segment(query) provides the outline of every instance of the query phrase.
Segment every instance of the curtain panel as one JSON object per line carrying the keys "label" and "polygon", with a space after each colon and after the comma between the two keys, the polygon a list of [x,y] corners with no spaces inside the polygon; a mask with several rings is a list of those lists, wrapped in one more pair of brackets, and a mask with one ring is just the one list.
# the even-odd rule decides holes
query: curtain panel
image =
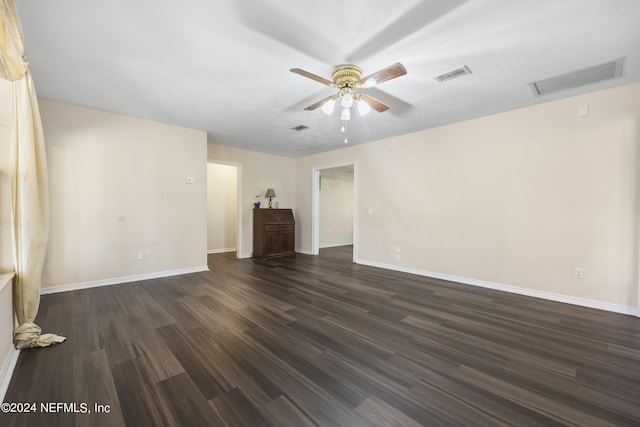
{"label": "curtain panel", "polygon": [[63,342],[66,338],[51,334],[42,334],[40,327],[34,323],[39,307],[42,271],[47,249],[49,229],[49,209],[46,152],[41,122],[33,80],[28,69],[28,56],[24,51],[23,34],[14,0],[0,0],[0,77],[12,82],[13,90],[12,100],[14,117],[10,153],[12,200],[12,222],[15,278],[13,285],[14,310],[19,323],[14,332],[14,343],[17,349],[48,346],[52,344]]}

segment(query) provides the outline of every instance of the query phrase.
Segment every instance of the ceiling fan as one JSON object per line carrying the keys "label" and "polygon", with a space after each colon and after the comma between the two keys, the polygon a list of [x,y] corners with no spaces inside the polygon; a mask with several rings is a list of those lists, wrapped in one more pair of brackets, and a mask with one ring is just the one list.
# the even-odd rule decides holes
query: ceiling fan
{"label": "ceiling fan", "polygon": [[381,112],[388,110],[389,106],[374,98],[357,90],[368,88],[406,74],[408,70],[400,63],[396,63],[362,78],[362,71],[359,67],[350,64],[338,65],[332,70],[332,81],[298,68],[294,68],[290,71],[331,87],[339,89],[339,92],[306,107],[305,110],[314,110],[321,106],[323,111],[328,114],[332,114],[337,100],[342,109],[341,116],[342,121],[351,120],[350,108],[356,104],[361,115],[365,114],[372,109]]}

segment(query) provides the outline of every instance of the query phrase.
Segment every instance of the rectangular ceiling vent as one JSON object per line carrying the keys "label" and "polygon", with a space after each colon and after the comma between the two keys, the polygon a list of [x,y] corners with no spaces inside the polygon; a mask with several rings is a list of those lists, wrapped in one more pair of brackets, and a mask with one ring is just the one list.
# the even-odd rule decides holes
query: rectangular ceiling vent
{"label": "rectangular ceiling vent", "polygon": [[301,131],[309,128],[308,126],[304,125],[299,125],[292,128],[290,129],[297,131]]}
{"label": "rectangular ceiling vent", "polygon": [[460,67],[435,77],[433,78],[442,84],[446,82],[462,76],[467,75],[472,73],[470,69],[466,65],[461,67]]}
{"label": "rectangular ceiling vent", "polygon": [[599,82],[621,77],[625,58],[619,58],[619,59],[602,64],[567,73],[530,83],[529,84],[535,96],[540,96]]}

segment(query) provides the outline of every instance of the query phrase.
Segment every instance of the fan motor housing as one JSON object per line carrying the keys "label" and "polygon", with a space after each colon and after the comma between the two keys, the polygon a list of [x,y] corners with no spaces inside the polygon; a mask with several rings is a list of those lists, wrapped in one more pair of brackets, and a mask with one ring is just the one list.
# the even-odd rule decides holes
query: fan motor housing
{"label": "fan motor housing", "polygon": [[348,64],[344,64],[335,67],[332,72],[332,79],[335,85],[339,88],[349,87],[353,88],[357,86],[357,83],[361,80],[362,76],[362,70],[357,66]]}

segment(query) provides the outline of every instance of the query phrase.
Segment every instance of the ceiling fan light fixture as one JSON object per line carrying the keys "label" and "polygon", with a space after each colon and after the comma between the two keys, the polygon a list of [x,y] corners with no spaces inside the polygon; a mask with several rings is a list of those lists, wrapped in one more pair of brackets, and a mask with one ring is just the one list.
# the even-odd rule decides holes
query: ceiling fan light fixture
{"label": "ceiling fan light fixture", "polygon": [[[407,74],[406,68],[400,63],[395,63],[363,78],[361,68],[351,64],[344,64],[334,67],[331,75],[332,81],[301,69],[293,68],[290,71],[335,89],[339,89],[337,93],[308,106],[305,110],[314,110],[320,107],[326,114],[331,114],[338,103],[341,108],[340,118],[342,122],[341,132],[346,132],[347,123],[351,118],[351,107],[356,105],[361,116],[367,114],[372,108],[380,113],[389,109],[388,105],[365,93],[358,92],[359,89],[371,87]],[[345,136],[345,143],[349,142]]]}
{"label": "ceiling fan light fixture", "polygon": [[331,115],[334,109],[335,103],[335,99],[331,98],[333,99],[330,99],[322,105],[322,111],[329,115]]}
{"label": "ceiling fan light fixture", "polygon": [[358,110],[361,116],[363,116],[368,113],[371,109],[368,103],[365,101],[361,99],[358,102]]}
{"label": "ceiling fan light fixture", "polygon": [[341,104],[343,108],[351,108],[353,105],[354,99],[352,94],[348,92],[346,92],[341,95]]}
{"label": "ceiling fan light fixture", "polygon": [[374,86],[378,83],[377,82],[374,78],[370,78],[366,80],[363,85],[364,88],[369,88]]}

